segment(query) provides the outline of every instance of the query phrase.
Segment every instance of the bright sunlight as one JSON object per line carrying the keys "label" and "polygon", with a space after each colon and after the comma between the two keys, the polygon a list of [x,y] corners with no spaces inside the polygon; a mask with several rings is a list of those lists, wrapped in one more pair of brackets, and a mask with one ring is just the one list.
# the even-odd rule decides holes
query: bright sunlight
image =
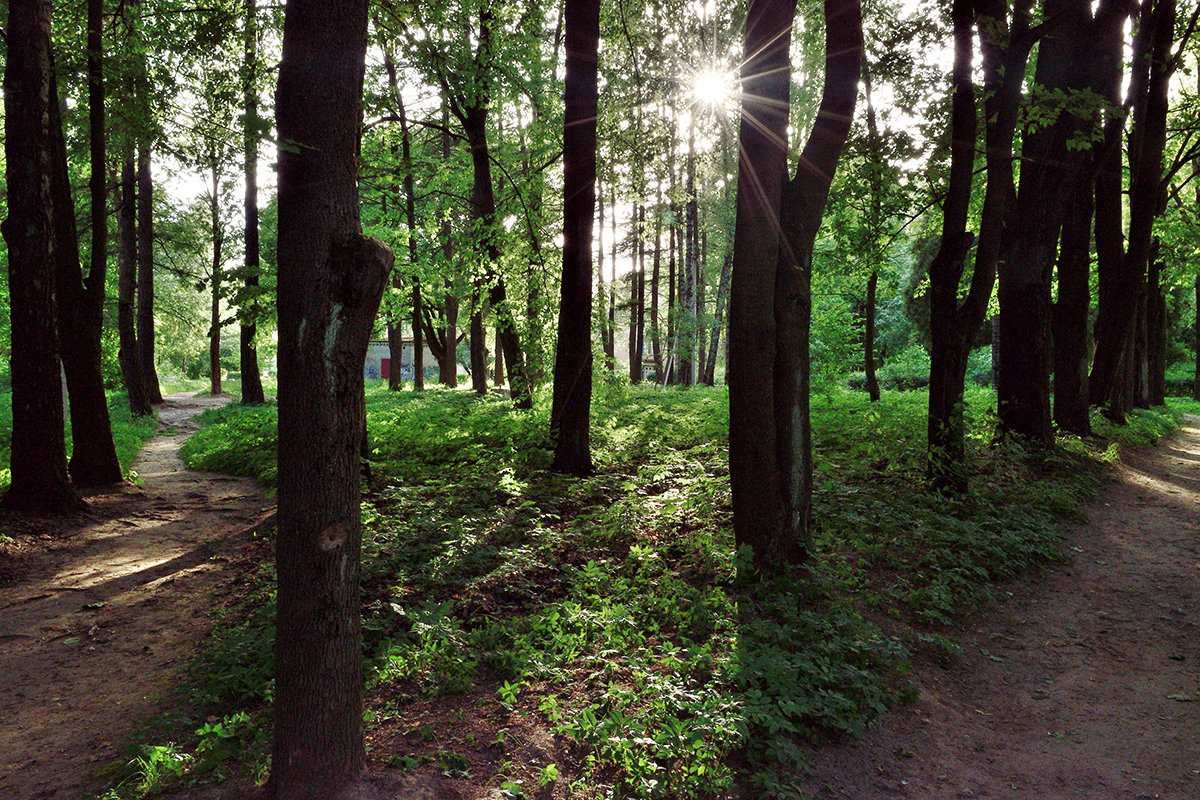
{"label": "bright sunlight", "polygon": [[710,67],[694,73],[691,82],[691,97],[696,104],[709,110],[724,110],[733,108],[737,95],[737,82],[735,74],[723,67]]}

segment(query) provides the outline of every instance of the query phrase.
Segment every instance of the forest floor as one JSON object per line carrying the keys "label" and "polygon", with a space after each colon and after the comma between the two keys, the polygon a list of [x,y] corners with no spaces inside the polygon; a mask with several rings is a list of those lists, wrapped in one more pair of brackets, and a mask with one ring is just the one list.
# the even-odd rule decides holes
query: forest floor
{"label": "forest floor", "polygon": [[253,542],[245,533],[274,510],[255,480],[187,470],[179,456],[180,445],[196,428],[193,418],[207,408],[228,403],[229,397],[173,395],[158,410],[161,431],[140,453],[134,465],[142,485],[89,495],[89,513],[46,522],[3,513],[0,528],[15,539],[0,551],[0,779],[0,797],[16,800],[81,800],[100,766],[111,761],[149,719],[160,713],[212,624],[209,613],[218,594],[230,591],[243,571],[226,567],[248,557]]}
{"label": "forest floor", "polygon": [[[1200,780],[1200,417],[1188,417],[1180,435],[1150,448],[1124,451],[1115,476],[1088,510],[1089,522],[1066,530],[1067,563],[1002,587],[1008,596],[947,631],[961,643],[961,653],[942,664],[919,662],[912,678],[920,693],[915,702],[892,711],[864,738],[816,748],[805,792],[823,800],[986,798],[999,800],[1195,800]],[[253,481],[186,470],[177,454],[197,412],[223,399],[175,397],[159,412],[165,429],[143,452],[136,465],[143,487],[92,497],[93,514],[48,528],[1,516],[0,523],[16,540],[0,556],[0,797],[76,800],[146,722],[164,711],[218,608],[236,590],[262,549],[245,533],[269,518],[272,505]],[[400,781],[386,796],[478,799],[451,780],[419,788]],[[237,790],[227,784],[177,796],[228,797]]]}
{"label": "forest floor", "polygon": [[1066,532],[1068,563],[1006,586],[1007,599],[964,621],[957,636],[962,652],[946,667],[928,665],[913,672],[919,699],[885,716],[878,728],[860,740],[818,749],[814,754],[814,773],[804,789],[822,800],[858,800],[980,798],[1002,800],[1192,800],[1200,796],[1200,417],[1188,416],[1179,435],[1146,449],[1123,450],[1115,481],[1104,487],[1087,512],[1089,521]]}

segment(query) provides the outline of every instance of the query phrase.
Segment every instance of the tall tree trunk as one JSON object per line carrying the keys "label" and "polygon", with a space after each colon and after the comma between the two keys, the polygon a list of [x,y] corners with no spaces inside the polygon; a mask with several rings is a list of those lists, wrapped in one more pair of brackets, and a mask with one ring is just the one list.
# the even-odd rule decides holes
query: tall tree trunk
{"label": "tall tree trunk", "polygon": [[711,336],[704,383],[712,387],[715,383],[715,366],[719,352],[720,334],[724,319],[725,307],[727,301],[732,268],[733,250],[729,249],[726,253],[723,263],[717,294],[715,299],[714,320]]}
{"label": "tall tree trunk", "polygon": [[[473,184],[471,198],[472,217],[476,222],[484,239],[482,249],[486,257],[485,276],[489,284],[487,300],[492,312],[496,314],[507,367],[511,395],[515,408],[531,408],[533,388],[527,374],[515,324],[507,303],[507,293],[503,277],[497,274],[501,253],[496,231],[499,225],[496,213],[496,204],[487,137],[487,86],[478,87],[477,95],[471,103],[459,102],[451,97],[451,110],[462,124],[471,153],[473,172]],[[489,47],[492,20],[490,12],[484,10],[479,31],[480,51],[486,51]]]}
{"label": "tall tree trunk", "polygon": [[478,290],[472,294],[472,313],[470,317],[468,335],[469,341],[472,389],[478,394],[483,395],[487,393],[487,357],[486,336],[483,322],[482,303]]}
{"label": "tall tree trunk", "polygon": [[690,387],[696,382],[696,348],[699,323],[697,312],[697,281],[700,261],[698,223],[698,205],[695,183],[695,126],[693,121],[688,128],[688,150],[685,162],[685,190],[687,198],[685,217],[685,229],[686,249],[680,292],[679,304],[680,308],[678,338],[677,382]]}
{"label": "tall tree trunk", "polygon": [[808,416],[808,325],[812,305],[808,284],[812,251],[831,181],[848,132],[857,91],[862,45],[861,7],[856,0],[825,0],[826,74],[820,109],[794,178],[786,180],[790,33],[796,5],[789,0],[751,0],[746,24],[739,171],[730,316],[730,468],[736,544],[751,547],[759,566],[799,563],[808,557],[812,491],[811,432]]}
{"label": "tall tree trunk", "polygon": [[876,371],[875,352],[877,295],[878,273],[873,271],[868,279],[866,299],[864,310],[864,332],[863,345],[865,378],[869,396],[871,402],[878,402],[881,396]]}
{"label": "tall tree trunk", "polygon": [[244,0],[245,26],[244,35],[243,88],[244,110],[243,133],[245,192],[244,198],[245,236],[244,243],[245,291],[249,306],[240,313],[239,350],[239,363],[242,404],[262,404],[265,400],[256,348],[257,322],[260,307],[257,300],[260,265],[259,228],[259,212],[257,195],[258,127],[258,55],[257,46],[258,26],[256,0]]}
{"label": "tall tree trunk", "polygon": [[212,241],[212,255],[210,288],[211,292],[210,303],[209,354],[210,390],[213,395],[222,394],[222,373],[220,361],[220,337],[221,333],[220,304],[220,295],[223,278],[223,240],[224,234],[221,224],[219,212],[219,192],[220,184],[218,167],[215,162],[211,168],[212,190],[210,197],[210,221]]}
{"label": "tall tree trunk", "polygon": [[696,383],[705,383],[705,376],[707,375],[706,362],[707,351],[704,345],[707,338],[708,330],[704,323],[706,306],[705,288],[705,272],[707,265],[707,232],[700,227],[700,242],[698,267],[695,277],[695,312],[697,321],[696,330],[696,351],[697,355],[696,372]]}
{"label": "tall tree trunk", "polygon": [[1165,382],[1166,360],[1166,306],[1160,276],[1165,265],[1159,257],[1160,244],[1156,238],[1152,248],[1152,255],[1149,261],[1146,319],[1147,337],[1146,343],[1147,357],[1147,399],[1150,406],[1162,406],[1165,402],[1166,391]]}
{"label": "tall tree trunk", "polygon": [[1063,431],[1081,436],[1091,435],[1087,384],[1088,346],[1088,320],[1091,300],[1090,279],[1091,222],[1094,212],[1094,181],[1080,174],[1073,183],[1068,197],[1057,266],[1058,278],[1058,296],[1053,308],[1054,384],[1053,410],[1055,424]]}
{"label": "tall tree trunk", "polygon": [[[122,470],[115,449],[102,371],[102,323],[107,267],[106,224],[100,225],[100,247],[94,254],[85,280],[79,256],[78,234],[57,93],[52,76],[50,133],[53,139],[54,161],[51,187],[55,230],[56,302],[60,348],[69,397],[73,447],[69,467],[70,478],[78,486],[96,486],[121,482]],[[101,0],[89,0],[88,34],[90,43],[88,58],[89,96],[89,137],[99,197],[93,197],[93,219],[107,220],[107,191],[105,165],[101,15]]]}
{"label": "tall tree trunk", "polygon": [[277,800],[316,800],[331,797],[358,777],[363,768],[359,555],[361,543],[359,469],[364,416],[363,365],[372,327],[394,258],[378,240],[362,236],[356,173],[366,39],[367,3],[363,0],[287,0],[276,106],[279,139],[297,144],[279,153],[279,510],[277,547],[278,603],[275,644],[275,720],[270,789]]}
{"label": "tall tree trunk", "polygon": [[[955,0],[952,11],[955,45],[951,131],[951,175],[944,207],[941,245],[930,268],[930,304],[932,343],[928,430],[928,475],[937,490],[964,493],[968,484],[964,438],[964,389],[966,368],[972,340],[986,316],[988,300],[994,284],[1010,197],[1015,196],[1012,171],[1012,150],[1022,79],[1032,41],[1028,29],[1031,0],[1021,0],[1014,9],[1011,32],[1002,3],[989,1],[975,13],[969,0]],[[976,24],[981,32],[985,97],[986,188],[970,288],[961,306],[958,301],[959,287],[973,236],[966,230],[977,134],[975,90],[972,78],[972,27]]]}
{"label": "tall tree trunk", "polygon": [[654,379],[657,384],[664,383],[662,343],[662,336],[659,311],[662,251],[661,241],[662,231],[662,198],[661,181],[656,191],[656,199],[654,215],[654,249],[653,253],[650,295],[650,325],[652,356],[655,370]]}
{"label": "tall tree trunk", "polygon": [[150,150],[141,146],[138,151],[137,194],[137,226],[138,252],[136,307],[136,335],[140,362],[148,400],[153,404],[162,403],[163,399],[154,361],[155,345],[154,300],[153,213],[153,188]]}
{"label": "tall tree trunk", "polygon": [[137,249],[135,177],[136,171],[133,144],[126,146],[120,180],[120,199],[118,215],[119,254],[118,263],[118,316],[119,360],[132,414],[144,417],[152,412],[141,367],[141,360],[136,334],[136,311],[135,306],[138,264]]}
{"label": "tall tree trunk", "polygon": [[1165,145],[1169,82],[1176,65],[1172,53],[1176,6],[1175,0],[1144,0],[1141,28],[1134,44],[1130,93],[1133,103],[1133,125],[1129,139],[1130,180],[1128,205],[1130,217],[1128,240],[1118,274],[1112,278],[1112,290],[1101,297],[1100,318],[1096,327],[1096,348],[1089,380],[1093,404],[1109,401],[1109,414],[1115,419],[1124,419],[1121,410],[1113,401],[1121,394],[1117,367],[1124,344],[1129,341],[1136,309],[1127,299],[1143,287],[1150,249],[1154,217],[1159,203],[1163,156]]}
{"label": "tall tree trunk", "polygon": [[[1083,152],[1069,150],[1070,137],[1077,132],[1077,123],[1065,109],[1061,109],[1053,125],[1025,126],[1019,186],[998,268],[1001,331],[1020,332],[1013,336],[1000,335],[998,409],[1001,430],[1047,446],[1053,441],[1050,400],[1050,372],[1053,359],[1051,328],[1051,292],[1052,272],[1073,172],[1082,170]],[[1034,80],[1045,98],[1079,92],[1083,84],[1077,67],[1090,18],[1089,0],[1046,0],[1045,13],[1059,22],[1040,41]]]}
{"label": "tall tree trunk", "polygon": [[590,453],[590,407],[592,388],[591,310],[591,279],[592,229],[596,192],[596,126],[598,99],[599,0],[565,0],[566,55],[564,131],[564,224],[563,269],[550,432],[557,438],[552,470],[581,476],[592,473]]}
{"label": "tall tree trunk", "polygon": [[8,6],[7,54],[4,78],[5,122],[5,150],[8,214],[1,227],[7,244],[11,326],[12,432],[10,455],[11,483],[0,504],[7,509],[58,514],[83,508],[84,504],[69,482],[65,454],[63,400],[55,321],[55,254],[52,186],[55,157],[50,125],[57,99],[53,87],[50,39],[52,4],[47,0],[12,0]]}
{"label": "tall tree trunk", "polygon": [[644,317],[644,281],[639,260],[641,241],[639,218],[640,205],[635,202],[632,208],[630,221],[631,225],[630,257],[632,268],[630,272],[630,318],[628,354],[629,360],[629,375],[631,383],[639,383],[643,377],[642,349]]}
{"label": "tall tree trunk", "polygon": [[500,326],[496,325],[495,336],[496,347],[492,377],[493,385],[497,388],[504,388],[505,380],[503,352]]}
{"label": "tall tree trunk", "polygon": [[616,374],[615,342],[616,324],[616,294],[618,245],[617,230],[616,197],[615,180],[610,192],[611,204],[610,222],[611,226],[611,279],[609,283],[608,312],[608,342],[606,353],[611,371]]}

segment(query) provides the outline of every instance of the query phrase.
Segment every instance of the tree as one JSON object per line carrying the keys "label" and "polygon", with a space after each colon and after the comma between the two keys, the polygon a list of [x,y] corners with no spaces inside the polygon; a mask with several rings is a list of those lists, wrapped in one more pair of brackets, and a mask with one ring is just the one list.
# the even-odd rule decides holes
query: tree
{"label": "tree", "polygon": [[276,685],[274,738],[270,784],[278,800],[312,800],[329,797],[357,778],[363,767],[361,646],[359,572],[361,538],[359,454],[364,432],[363,362],[378,307],[392,267],[393,255],[380,241],[362,236],[356,173],[368,18],[366,0],[287,0],[275,114],[280,147],[278,249],[279,382],[278,603],[275,647]]}
{"label": "tree", "polygon": [[759,565],[798,563],[807,558],[812,492],[811,435],[808,413],[808,325],[811,312],[809,285],[813,245],[829,188],[848,131],[856,97],[862,47],[861,8],[857,0],[825,0],[825,83],[820,109],[799,160],[795,177],[786,178],[790,35],[795,8],[794,0],[751,0],[746,24],[739,167],[729,331],[730,471],[737,545],[750,546]]}
{"label": "tree", "polygon": [[[950,176],[943,207],[942,231],[938,251],[929,268],[930,295],[931,359],[928,427],[928,476],[937,489],[959,494],[967,489],[964,435],[964,391],[967,362],[973,338],[985,318],[994,283],[1010,198],[1014,196],[1012,149],[1025,64],[1036,35],[1030,28],[1031,0],[1016,0],[1011,13],[1011,28],[1005,5],[994,0],[955,0],[952,10],[954,45]],[[978,27],[983,58],[986,180],[978,240],[967,230],[978,128],[975,89],[972,76],[973,26]],[[973,243],[975,247],[973,269],[966,298],[959,303],[960,284]]]}
{"label": "tree", "polygon": [[13,423],[10,460],[11,484],[0,504],[10,509],[43,513],[76,510],[85,506],[68,479],[63,428],[64,420],[55,316],[55,255],[52,193],[54,152],[50,123],[57,98],[52,90],[50,35],[52,6],[50,0],[10,0],[6,34],[8,47],[4,78],[6,179],[8,190],[8,213],[2,227],[8,251],[12,351],[11,355]]}
{"label": "tree", "polygon": [[563,274],[555,367],[551,430],[557,437],[553,470],[579,475],[591,474],[589,429],[593,358],[591,345],[592,263],[593,222],[595,210],[596,162],[596,120],[598,101],[599,0],[567,0],[565,8],[566,54],[564,137],[564,221]]}
{"label": "tree", "polygon": [[257,335],[259,275],[260,266],[258,190],[257,181],[258,142],[261,134],[258,107],[259,84],[258,27],[256,0],[244,0],[245,18],[243,68],[243,94],[244,102],[243,135],[245,187],[244,206],[244,306],[241,310],[239,361],[241,388],[241,403],[246,404],[262,404],[265,400],[260,374],[255,340]]}
{"label": "tree", "polygon": [[114,444],[102,370],[102,320],[107,268],[106,247],[106,206],[103,61],[101,0],[88,0],[89,145],[92,165],[93,207],[93,252],[87,277],[83,276],[74,206],[69,179],[66,147],[57,99],[57,91],[53,91],[51,134],[54,138],[54,170],[52,186],[55,230],[56,298],[59,337],[69,397],[73,447],[68,472],[77,486],[93,486],[121,482],[122,472]]}

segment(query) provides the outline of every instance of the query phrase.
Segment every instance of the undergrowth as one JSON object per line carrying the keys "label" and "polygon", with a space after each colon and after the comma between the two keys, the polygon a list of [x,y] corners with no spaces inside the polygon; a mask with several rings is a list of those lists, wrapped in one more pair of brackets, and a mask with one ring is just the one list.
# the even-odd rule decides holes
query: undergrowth
{"label": "undergrowth", "polygon": [[[804,773],[806,748],[833,737],[860,735],[890,706],[909,697],[914,651],[952,660],[955,616],[989,598],[1002,581],[1058,559],[1058,523],[1075,518],[1104,475],[1105,440],[1065,439],[1052,451],[1026,452],[1012,443],[994,444],[994,395],[982,387],[968,390],[967,407],[971,491],[957,500],[931,495],[924,485],[924,392],[886,393],[880,404],[838,389],[814,399],[817,524],[811,565],[780,576],[755,575],[732,541],[727,456],[728,399],[722,388],[678,392],[599,381],[592,417],[596,475],[578,480],[550,474],[545,396],[533,411],[512,411],[504,399],[436,389],[419,394],[368,389],[368,424],[374,483],[363,504],[363,624],[371,758],[378,766],[430,771],[520,798],[551,782],[566,781],[571,798],[799,797],[794,781]],[[242,606],[225,612],[197,665],[188,707],[196,710],[172,747],[191,761],[165,783],[214,779],[240,763],[251,776],[263,776],[271,686],[272,580],[264,566]],[[274,407],[206,411],[206,427],[184,450],[191,465],[274,480]],[[1130,444],[1172,429],[1170,413],[1137,414],[1121,440]],[[135,754],[114,797],[141,797],[142,765]],[[533,728],[560,744],[553,761],[521,747]]]}

